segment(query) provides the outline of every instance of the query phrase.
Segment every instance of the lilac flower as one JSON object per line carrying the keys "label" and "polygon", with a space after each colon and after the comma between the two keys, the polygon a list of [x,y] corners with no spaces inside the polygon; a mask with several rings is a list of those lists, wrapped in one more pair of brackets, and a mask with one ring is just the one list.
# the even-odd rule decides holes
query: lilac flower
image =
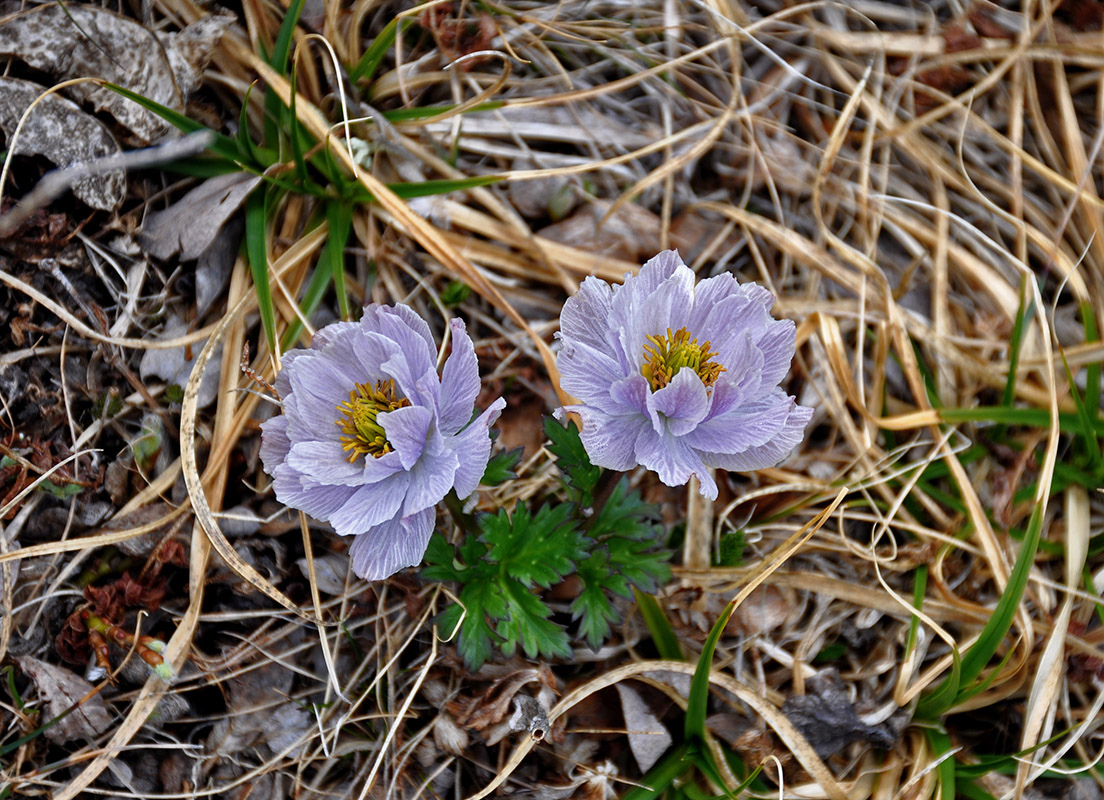
{"label": "lilac flower", "polygon": [[310,349],[288,352],[276,382],[285,413],[262,424],[261,458],[280,502],[331,523],[338,534],[355,536],[349,552],[357,575],[375,581],[421,561],[434,526],[436,504],[453,488],[462,499],[475,491],[488,462],[490,447],[489,428],[506,404],[500,397],[473,422],[474,405],[480,386],[475,350],[461,319],[451,320],[453,348],[439,378],[436,368],[436,352],[428,324],[406,306],[369,305],[359,323],[337,322],[317,332]]}
{"label": "lilac flower", "polygon": [[777,386],[788,370],[795,351],[795,326],[791,320],[774,320],[768,312],[774,301],[769,291],[755,284],[739,284],[731,274],[722,274],[695,285],[695,275],[672,249],[649,260],[635,277],[628,273],[622,286],[616,287],[589,276],[565,305],[561,317],[561,350],[557,358],[562,388],[582,401],[556,412],[576,412],[582,420],[581,439],[594,465],[622,471],[640,464],[656,472],[665,485],[678,486],[697,476],[704,496],[715,499],[719,489],[705,467],[745,471],[776,465],[800,443],[813,409],[800,406]]}

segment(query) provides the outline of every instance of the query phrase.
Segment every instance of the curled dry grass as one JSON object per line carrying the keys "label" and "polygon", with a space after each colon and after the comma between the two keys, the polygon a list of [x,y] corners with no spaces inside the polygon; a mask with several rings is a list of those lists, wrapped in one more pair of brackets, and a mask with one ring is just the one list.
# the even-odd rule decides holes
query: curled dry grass
{"label": "curled dry grass", "polygon": [[[1099,32],[1078,30],[1042,3],[1026,14],[978,6],[970,27],[954,29],[947,4],[678,2],[569,2],[460,6],[463,18],[491,20],[485,54],[451,69],[429,36],[403,38],[349,117],[352,134],[374,144],[370,166],[355,166],[341,146],[333,151],[380,201],[354,214],[350,283],[358,299],[411,303],[439,328],[448,315],[439,296],[456,279],[476,290],[462,309],[477,334],[485,374],[528,406],[513,425],[524,429],[555,402],[556,372],[548,346],[563,298],[588,274],[613,280],[659,249],[677,245],[702,276],[729,269],[772,288],[777,312],[798,322],[798,351],[790,389],[818,410],[804,448],[782,467],[731,479],[716,507],[690,494],[683,565],[662,600],[683,641],[698,640],[765,557],[847,489],[843,503],[746,603],[717,653],[716,682],[732,706],[777,737],[744,755],[789,792],[852,798],[937,795],[948,763],[972,764],[980,753],[1025,754],[1005,774],[985,773],[976,784],[995,797],[1025,791],[1058,756],[1089,765],[1100,748],[1101,669],[1099,491],[1074,484],[1051,496],[1050,479],[1072,447],[1056,416],[1077,412],[1073,388],[1103,353],[1077,326],[1086,309],[1104,320]],[[2,538],[4,605],[0,652],[42,623],[39,608],[74,593],[72,581],[96,551],[182,520],[188,551],[187,595],[170,606],[174,631],[164,654],[180,678],[170,686],[152,677],[112,699],[117,723],[102,740],[52,764],[6,763],[17,794],[73,798],[149,742],[180,745],[189,774],[175,798],[240,793],[253,784],[296,797],[468,796],[501,775],[536,797],[573,781],[578,793],[621,792],[639,776],[614,731],[588,752],[568,713],[566,740],[452,749],[442,731],[460,731],[455,701],[482,697],[490,678],[527,674],[583,703],[606,685],[677,664],[648,665],[644,625],[632,612],[602,655],[580,649],[577,667],[554,672],[513,661],[479,676],[466,675],[431,620],[446,598],[410,580],[323,594],[313,569],[296,597],[237,550],[220,517],[230,480],[264,486],[255,458],[260,398],[238,366],[244,343],[257,338],[247,265],[238,259],[223,310],[186,339],[203,345],[179,415],[181,457],[116,514],[148,506],[184,477],[184,503],[145,524],[13,549],[9,544],[37,503],[29,494]],[[834,663],[866,721],[882,721],[937,687],[952,670],[952,648],[972,645],[1008,587],[1024,530],[1040,508],[1044,543],[979,692],[950,708],[945,736],[912,724],[888,753],[860,743],[823,762],[775,709],[787,695],[803,693],[826,646],[853,642]],[[200,741],[228,712],[205,715],[195,701],[274,665],[294,673],[289,696],[315,719],[300,735],[220,773],[214,756],[178,739],[184,723],[140,732],[167,693],[189,695]],[[311,23],[323,37],[296,37],[299,121],[319,137],[342,129],[324,38],[342,64],[353,64],[396,8],[363,0],[347,8],[328,3]],[[209,75],[209,89],[232,109],[256,77],[287,98],[291,84],[255,54],[275,39],[281,9],[247,2],[242,27],[225,38]],[[270,254],[279,319],[286,325],[325,238],[325,225],[307,231],[312,201],[291,195],[270,217]],[[6,285],[45,307],[91,347],[103,342],[125,361],[151,344],[126,297],[106,334],[5,269]],[[1013,428],[1000,446],[987,435],[994,421],[946,423],[936,409],[996,405],[1009,384],[1015,406],[1048,411],[1051,423]],[[499,174],[510,182],[406,204],[384,183]],[[531,448],[520,479],[500,491],[498,502],[537,494],[555,483],[546,455]],[[559,192],[571,198],[573,229],[534,230],[526,202],[549,203]],[[717,537],[747,523],[748,567],[710,567]],[[204,601],[213,575],[269,597],[242,611]],[[455,112],[379,126],[379,110],[459,103]],[[178,25],[206,13],[186,0],[157,0],[157,14]],[[70,419],[73,453],[94,445],[104,425]],[[202,371],[218,370],[220,391],[213,410],[198,407]],[[148,388],[125,398],[121,419],[138,416],[164,390]],[[65,358],[67,343],[57,348],[8,353],[4,359]],[[302,551],[335,546],[302,524]],[[1009,343],[1026,307],[1021,357],[1013,365]],[[251,367],[270,381],[276,359],[262,349]],[[233,452],[246,452],[250,471],[230,477]],[[12,580],[27,564],[41,564],[33,581]],[[493,99],[500,108],[468,113],[465,107]]]}

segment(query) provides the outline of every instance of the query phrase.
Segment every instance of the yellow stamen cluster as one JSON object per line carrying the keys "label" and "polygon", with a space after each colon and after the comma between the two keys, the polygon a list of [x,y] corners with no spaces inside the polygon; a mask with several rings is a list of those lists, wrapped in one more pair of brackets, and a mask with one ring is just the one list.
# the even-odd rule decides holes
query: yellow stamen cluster
{"label": "yellow stamen cluster", "polygon": [[411,405],[406,398],[396,396],[393,380],[377,382],[375,386],[365,383],[357,383],[354,390],[350,391],[349,400],[340,404],[336,407],[343,417],[335,421],[342,431],[341,442],[345,451],[349,452],[348,461],[353,464],[359,455],[370,455],[377,458],[393,450],[382,426],[377,420],[379,414]]}
{"label": "yellow stamen cluster", "polygon": [[658,334],[647,336],[648,343],[644,345],[644,362],[641,371],[648,381],[653,391],[663,388],[684,367],[689,367],[697,373],[706,387],[712,386],[725,368],[712,360],[718,354],[709,350],[710,344],[709,340],[699,345],[684,327],[673,333],[669,327],[664,335]]}

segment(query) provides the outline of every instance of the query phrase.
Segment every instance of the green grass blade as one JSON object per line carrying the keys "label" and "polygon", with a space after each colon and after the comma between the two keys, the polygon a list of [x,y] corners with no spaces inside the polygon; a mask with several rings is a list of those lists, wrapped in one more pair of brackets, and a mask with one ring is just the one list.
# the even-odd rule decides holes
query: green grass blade
{"label": "green grass blade", "polygon": [[344,251],[350,234],[353,209],[352,204],[345,202],[335,201],[327,204],[326,211],[329,228],[329,235],[322,256],[330,261],[329,269],[335,291],[341,318],[347,320],[351,319],[351,312],[345,282]]}
{"label": "green grass blade", "polygon": [[936,719],[953,706],[958,696],[962,682],[962,660],[956,647],[952,652],[952,666],[950,674],[933,690],[924,694],[918,702],[914,715],[918,719]]}
{"label": "green grass blade", "polygon": [[[1005,408],[1001,406],[980,406],[971,408],[939,409],[938,413],[942,421],[952,424],[967,422],[992,422],[1002,424],[1042,428],[1048,427],[1050,423],[1050,414],[1048,410],[1029,408]],[[1075,414],[1059,413],[1059,427],[1063,433],[1080,434],[1082,430],[1081,422]],[[1104,420],[1094,419],[1091,424],[1092,430],[1098,435],[1104,435]]]}
{"label": "green grass blade", "polygon": [[1005,591],[1001,597],[993,614],[985,626],[980,637],[966,653],[962,659],[961,682],[965,687],[974,682],[998,648],[1011,626],[1021,599],[1025,590],[1041,537],[1042,517],[1042,505],[1036,504],[1031,514],[1023,542]]}
{"label": "green grass blade", "polygon": [[306,0],[293,0],[282,23],[268,64],[281,75],[286,74],[292,39],[295,28],[298,23]]}
{"label": "green grass blade", "polygon": [[[955,791],[956,787],[955,772],[956,763],[953,757],[944,757],[937,767],[937,773],[940,785],[939,796],[941,800],[955,800]],[[946,732],[940,729],[928,728],[926,732],[928,742],[934,756],[939,757],[945,756],[952,748],[950,739]]]}
{"label": "green grass blade", "polygon": [[1096,474],[1101,463],[1101,452],[1098,438],[1093,429],[1093,418],[1095,414],[1090,413],[1075,382],[1075,377],[1069,365],[1064,351],[1060,350],[1060,355],[1070,388],[1070,392],[1074,401],[1076,417],[1080,424],[1081,429],[1080,436],[1082,446],[1089,459],[1091,465],[1095,468],[1091,471]]}
{"label": "green grass blade", "polygon": [[104,86],[129,99],[162,118],[183,132],[188,133],[200,131],[210,131],[214,138],[208,150],[233,162],[249,163],[248,154],[241,153],[234,139],[214,131],[182,114],[121,86],[107,82]]}
{"label": "green grass blade", "polygon": [[1024,337],[1026,331],[1028,318],[1034,314],[1034,302],[1033,297],[1028,303],[1028,286],[1027,281],[1031,279],[1025,276],[1021,281],[1020,292],[1020,301],[1010,338],[1009,363],[1008,377],[1003,392],[1001,405],[1011,409],[1015,396],[1015,386],[1018,364],[1020,359]]}
{"label": "green grass blade", "polygon": [[654,800],[664,793],[671,784],[693,766],[693,762],[690,751],[690,747],[685,743],[675,748],[657,762],[639,781],[640,785],[623,795],[622,800]]}
{"label": "green grass blade", "polygon": [[408,27],[411,21],[407,18],[394,17],[375,38],[358,61],[349,71],[350,80],[354,83],[360,81],[371,82],[384,57],[394,44],[397,35]]}
{"label": "green grass blade", "polygon": [[267,191],[253,191],[247,200],[245,210],[246,222],[245,231],[246,251],[257,296],[263,331],[271,349],[275,350],[277,344],[274,307],[269,279],[266,242],[267,228],[267,216],[266,207]]}
{"label": "green grass blade", "polygon": [[[1085,405],[1091,412],[1094,421],[1100,417],[1101,395],[1101,373],[1102,367],[1100,361],[1094,361],[1086,366],[1087,382]],[[1086,342],[1096,342],[1100,341],[1099,331],[1092,305],[1087,301],[1082,304],[1082,316],[1084,321],[1085,337]]]}
{"label": "green grass blade", "polygon": [[[427,106],[412,108],[394,109],[383,113],[384,118],[393,123],[399,123],[430,118],[451,112],[456,108],[458,104],[440,104],[442,105]],[[490,101],[483,103],[475,104],[464,113],[474,113],[499,109],[506,104],[502,101]]]}
{"label": "green grass blade", "polygon": [[656,646],[661,659],[670,660],[684,660],[685,656],[678,638],[665,613],[654,596],[645,594],[634,588],[634,596],[639,610]]}
{"label": "green grass blade", "polygon": [[691,684],[685,720],[685,736],[687,741],[703,741],[705,737],[705,725],[709,692],[709,681],[715,649],[735,609],[734,602],[729,602],[724,609],[705,640]]}

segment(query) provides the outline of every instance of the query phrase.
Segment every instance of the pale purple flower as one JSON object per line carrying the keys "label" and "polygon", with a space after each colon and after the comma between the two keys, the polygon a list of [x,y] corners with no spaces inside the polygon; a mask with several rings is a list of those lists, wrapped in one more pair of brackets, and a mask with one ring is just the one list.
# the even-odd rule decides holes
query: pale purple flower
{"label": "pale purple flower", "polygon": [[780,463],[801,441],[813,409],[800,406],[777,386],[788,370],[795,351],[795,323],[770,317],[771,292],[753,283],[741,284],[730,274],[719,275],[695,284],[695,275],[672,249],[650,259],[635,277],[629,273],[620,287],[590,276],[566,303],[561,316],[561,349],[557,358],[562,388],[581,402],[557,411],[577,413],[582,421],[581,439],[593,464],[621,471],[640,465],[655,471],[664,484],[677,487],[696,475],[703,495],[716,499],[718,488],[706,467],[740,471],[760,469]]}
{"label": "pale purple flower", "polygon": [[481,385],[473,344],[461,319],[451,320],[452,351],[438,377],[434,343],[427,323],[406,306],[367,305],[360,323],[336,322],[317,332],[310,349],[288,352],[275,382],[285,412],[262,424],[261,458],[280,502],[330,523],[338,534],[356,536],[349,550],[356,575],[375,581],[421,561],[434,527],[436,504],[453,488],[462,499],[475,491],[487,465],[490,449],[489,428],[506,404],[501,397],[473,421],[474,404]]}

